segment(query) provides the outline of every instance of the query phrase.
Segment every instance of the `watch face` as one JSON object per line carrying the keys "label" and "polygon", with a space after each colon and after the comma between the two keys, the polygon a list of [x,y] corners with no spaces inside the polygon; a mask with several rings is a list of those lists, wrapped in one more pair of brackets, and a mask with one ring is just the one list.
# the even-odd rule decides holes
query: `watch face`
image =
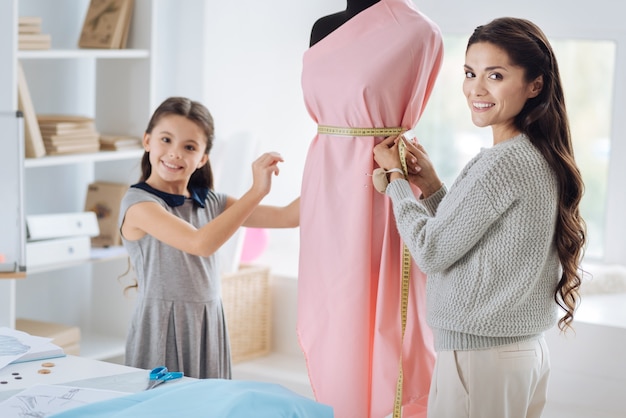
{"label": "watch face", "polygon": [[132,0],[91,0],[84,22],[79,42],[79,47],[92,48],[120,48],[119,44],[127,24]]}

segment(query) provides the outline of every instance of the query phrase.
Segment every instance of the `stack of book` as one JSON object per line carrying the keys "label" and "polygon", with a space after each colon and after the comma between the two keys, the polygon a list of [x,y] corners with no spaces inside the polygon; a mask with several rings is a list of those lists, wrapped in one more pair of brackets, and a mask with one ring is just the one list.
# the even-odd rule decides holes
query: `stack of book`
{"label": "stack of book", "polygon": [[41,17],[25,17],[19,17],[18,24],[18,48],[21,50],[39,50],[50,49],[51,45],[51,35],[47,34],[41,33],[41,24],[42,20]]}
{"label": "stack of book", "polygon": [[141,138],[131,136],[119,135],[100,135],[100,149],[104,151],[105,150],[109,150],[113,151],[122,150],[141,149],[143,146]]}
{"label": "stack of book", "polygon": [[99,134],[96,130],[94,120],[87,117],[71,115],[37,115],[37,119],[46,151],[47,155],[54,155],[76,153],[87,153],[98,152],[100,148]]}

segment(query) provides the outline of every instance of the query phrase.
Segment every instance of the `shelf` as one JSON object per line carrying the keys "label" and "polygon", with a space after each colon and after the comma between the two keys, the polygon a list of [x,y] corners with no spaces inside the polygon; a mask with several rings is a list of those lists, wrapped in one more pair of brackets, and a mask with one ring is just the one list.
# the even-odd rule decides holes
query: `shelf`
{"label": "shelf", "polygon": [[140,49],[51,49],[47,50],[19,50],[17,53],[17,59],[74,59],[79,58],[102,59],[139,59],[148,58],[150,54],[148,50]]}
{"label": "shelf", "polygon": [[33,267],[27,267],[26,275],[35,274],[85,265],[87,263],[95,263],[121,259],[129,256],[123,246],[115,246],[107,248],[91,248],[91,259],[76,260],[69,262],[41,265]]}
{"label": "shelf", "polygon": [[89,163],[107,161],[114,161],[128,159],[140,159],[144,153],[144,149],[132,149],[134,150],[118,151],[102,151],[95,153],[88,153],[72,154],[52,156],[46,156],[38,158],[28,158],[24,160],[24,168],[39,167],[45,167],[83,163]]}

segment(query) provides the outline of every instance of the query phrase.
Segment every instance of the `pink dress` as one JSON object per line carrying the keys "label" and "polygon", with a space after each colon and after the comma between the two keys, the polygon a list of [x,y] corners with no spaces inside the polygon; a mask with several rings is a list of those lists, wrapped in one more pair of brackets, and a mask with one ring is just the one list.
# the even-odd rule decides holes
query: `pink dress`
{"label": "pink dress", "polygon": [[[301,199],[299,282],[298,299],[298,337],[306,358],[310,380],[317,400],[333,407],[337,418],[380,418],[392,413],[402,340],[401,333],[400,299],[402,244],[395,225],[390,200],[373,188],[370,175],[374,169],[373,146],[383,138],[338,136],[317,134],[310,145],[304,170]],[[422,113],[439,71],[443,50],[440,30],[432,21],[416,10],[411,0],[382,0],[351,19],[305,52],[303,59],[302,85],[307,109],[317,124],[344,127],[414,127]],[[403,394],[403,417],[424,416],[435,357],[430,330],[425,322],[425,275],[413,264],[408,316],[403,352],[404,387]]]}

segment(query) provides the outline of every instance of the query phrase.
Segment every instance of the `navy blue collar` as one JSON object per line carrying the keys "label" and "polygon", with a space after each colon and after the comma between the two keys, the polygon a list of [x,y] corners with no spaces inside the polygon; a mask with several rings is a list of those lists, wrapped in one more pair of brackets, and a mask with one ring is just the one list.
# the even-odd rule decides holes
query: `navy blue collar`
{"label": "navy blue collar", "polygon": [[[133,185],[130,187],[138,188],[153,194],[164,200],[170,207],[175,207],[183,205],[185,201],[185,196],[181,195],[172,194],[158,190],[152,187],[145,182],[141,182]],[[208,188],[198,187],[192,187],[189,189],[191,198],[196,206],[204,208],[205,206],[205,202],[208,196],[209,190]]]}

